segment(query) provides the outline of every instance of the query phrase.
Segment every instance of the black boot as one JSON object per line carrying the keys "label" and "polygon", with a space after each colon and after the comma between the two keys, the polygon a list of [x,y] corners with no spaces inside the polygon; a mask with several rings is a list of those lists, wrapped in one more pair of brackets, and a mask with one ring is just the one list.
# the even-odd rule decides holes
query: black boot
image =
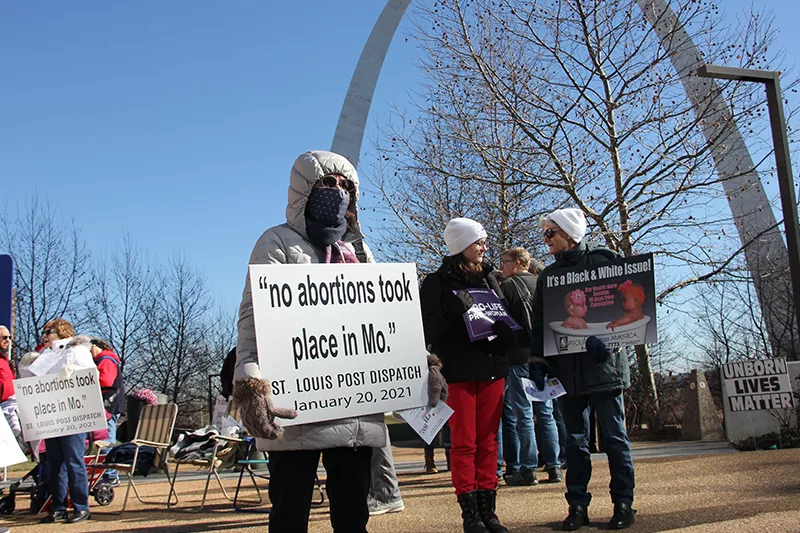
{"label": "black boot", "polygon": [[458,495],[457,498],[462,510],[463,528],[465,533],[489,533],[482,521],[478,511],[477,492],[474,491]]}
{"label": "black boot", "polygon": [[65,521],[67,518],[67,514],[66,510],[59,510],[57,511],[52,511],[46,516],[40,520],[40,523],[54,523],[57,521]]}
{"label": "black boot", "polygon": [[636,512],[631,506],[631,504],[622,502],[620,503],[615,503],[613,515],[609,523],[609,528],[617,530],[621,529],[625,529],[631,526],[634,522],[634,516]]}
{"label": "black boot", "polygon": [[478,508],[480,517],[483,523],[491,533],[508,533],[509,531],[506,527],[501,524],[495,512],[496,506],[496,490],[478,490],[477,493]]}
{"label": "black boot", "polygon": [[567,518],[562,523],[562,530],[567,531],[574,531],[579,529],[583,526],[589,524],[588,510],[586,506],[575,504],[570,504],[569,511]]}

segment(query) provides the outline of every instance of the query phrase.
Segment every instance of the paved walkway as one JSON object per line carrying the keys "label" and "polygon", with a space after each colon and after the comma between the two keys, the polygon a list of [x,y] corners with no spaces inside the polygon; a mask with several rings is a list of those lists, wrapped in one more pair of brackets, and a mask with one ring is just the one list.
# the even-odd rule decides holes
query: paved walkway
{"label": "paved walkway", "polygon": [[[645,533],[670,531],[705,532],[800,533],[800,450],[789,450],[731,453],[729,447],[706,443],[639,444],[634,448],[637,483],[637,523],[628,531]],[[209,497],[210,505],[204,513],[193,513],[202,493],[201,481],[180,481],[178,490],[181,500],[177,510],[167,511],[162,507],[146,506],[135,502],[123,516],[110,513],[119,510],[124,491],[117,488],[115,501],[108,507],[92,506],[93,520],[82,524],[47,526],[39,525],[36,517],[20,512],[0,520],[15,533],[76,532],[102,531],[106,532],[177,533],[239,531],[266,532],[266,514],[235,513],[213,485]],[[457,533],[461,531],[458,507],[450,484],[449,473],[426,475],[406,470],[417,464],[421,449],[397,448],[396,453],[401,472],[399,478],[407,508],[404,512],[374,517],[369,524],[370,533]],[[534,487],[502,487],[498,496],[498,513],[513,533],[556,531],[566,512],[563,484],[541,484]],[[608,469],[598,461],[590,489],[595,495],[590,512],[593,524],[581,531],[602,531],[613,510],[607,494],[609,478]],[[312,533],[331,532],[327,504],[312,510],[308,529]],[[167,487],[163,481],[142,485],[142,490],[148,497],[165,497]],[[235,483],[227,478],[225,485],[230,487]]]}

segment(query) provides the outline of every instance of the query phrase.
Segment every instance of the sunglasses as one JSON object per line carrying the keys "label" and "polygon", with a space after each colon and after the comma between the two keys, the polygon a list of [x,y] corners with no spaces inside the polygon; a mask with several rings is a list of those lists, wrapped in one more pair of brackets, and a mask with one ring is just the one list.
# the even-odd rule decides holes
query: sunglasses
{"label": "sunglasses", "polygon": [[556,229],[550,228],[546,230],[543,233],[544,238],[548,239],[552,239],[557,233],[560,230]]}
{"label": "sunglasses", "polygon": [[326,175],[321,178],[320,181],[324,187],[333,188],[340,187],[348,192],[355,192],[355,183],[351,180],[340,176],[334,175]]}
{"label": "sunglasses", "polygon": [[47,329],[43,331],[43,336],[47,336],[55,332],[54,331],[53,329]]}
{"label": "sunglasses", "polygon": [[5,336],[0,336],[0,340],[10,340],[11,338],[10,334]]}

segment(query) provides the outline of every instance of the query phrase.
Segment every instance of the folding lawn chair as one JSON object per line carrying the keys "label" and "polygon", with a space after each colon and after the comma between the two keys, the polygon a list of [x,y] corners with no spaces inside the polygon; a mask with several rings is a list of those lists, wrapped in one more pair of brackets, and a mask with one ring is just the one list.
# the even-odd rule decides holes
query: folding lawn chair
{"label": "folding lawn chair", "polygon": [[[233,507],[235,511],[244,512],[269,512],[269,509],[259,509],[252,507],[242,507],[238,504],[242,501],[238,498],[244,474],[247,473],[252,481],[258,497],[258,501],[248,501],[244,503],[257,505],[263,503],[263,498],[257,484],[256,477],[265,480],[269,481],[269,473],[262,474],[255,471],[252,466],[261,465],[268,465],[269,461],[266,452],[263,452],[263,459],[249,459],[251,452],[255,445],[255,439],[251,436],[244,439],[247,444],[245,459],[237,460],[237,465],[241,467],[240,475],[233,500]],[[319,500],[312,500],[312,505],[322,505],[324,502],[324,492],[318,475],[316,475],[315,480],[319,494]]]}
{"label": "folding lawn chair", "polygon": [[[171,438],[177,416],[178,408],[177,404],[168,404],[147,405],[142,408],[134,439],[130,442],[136,446],[131,463],[109,463],[101,465],[88,465],[115,469],[127,476],[128,484],[123,505],[120,514],[126,510],[131,486],[137,498],[142,503],[159,505],[165,503],[168,508],[179,500],[171,485],[166,502],[144,500],[139,493],[133,478],[135,467],[141,446],[149,446],[156,449],[155,466],[162,469],[169,480],[170,476],[168,462],[169,449],[171,445]],[[171,502],[174,494],[175,501]]]}
{"label": "folding lawn chair", "polygon": [[[180,465],[188,465],[200,467],[208,470],[208,472],[200,506],[197,510],[198,513],[203,510],[207,496],[209,486],[212,475],[214,476],[225,498],[234,503],[234,498],[229,495],[219,475],[219,469],[223,463],[222,454],[227,453],[236,453],[235,449],[236,444],[245,443],[243,439],[221,436],[223,435],[212,435],[210,438],[214,443],[213,451],[209,457],[189,459],[182,459],[174,457],[170,458],[170,462],[175,465],[173,475],[171,481],[171,490],[175,492],[174,488]],[[254,485],[257,491],[259,490],[254,481]],[[259,493],[259,502],[252,503],[261,503]]]}

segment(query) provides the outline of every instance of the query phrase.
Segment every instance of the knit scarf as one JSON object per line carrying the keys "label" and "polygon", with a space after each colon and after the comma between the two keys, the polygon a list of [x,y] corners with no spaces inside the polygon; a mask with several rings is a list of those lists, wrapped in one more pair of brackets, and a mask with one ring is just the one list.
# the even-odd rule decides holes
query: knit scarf
{"label": "knit scarf", "polygon": [[340,240],[325,248],[324,263],[359,263],[357,256],[355,254],[347,244]]}

